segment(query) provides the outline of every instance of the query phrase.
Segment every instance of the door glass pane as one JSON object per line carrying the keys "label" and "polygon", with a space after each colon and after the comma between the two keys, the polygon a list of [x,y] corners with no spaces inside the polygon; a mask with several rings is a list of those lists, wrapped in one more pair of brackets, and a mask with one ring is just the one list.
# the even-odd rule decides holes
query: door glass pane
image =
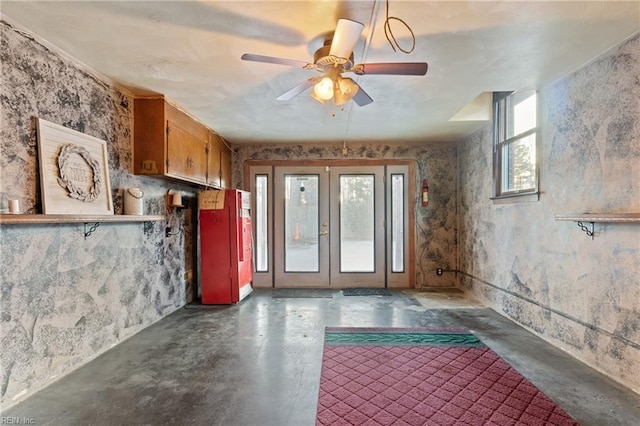
{"label": "door glass pane", "polygon": [[255,243],[256,247],[256,272],[268,272],[268,226],[268,211],[267,207],[268,199],[268,185],[267,175],[256,175],[255,180],[255,194],[256,206],[255,213],[256,239]]}
{"label": "door glass pane", "polygon": [[400,174],[393,174],[391,180],[391,267],[391,272],[404,272],[404,175]]}
{"label": "door glass pane", "polygon": [[318,203],[319,175],[286,175],[284,180],[285,190],[285,206],[284,210],[285,230],[285,272],[319,272],[319,233],[318,229],[319,215]]}
{"label": "door glass pane", "polygon": [[375,272],[374,229],[374,175],[341,175],[339,180],[340,194],[340,272]]}

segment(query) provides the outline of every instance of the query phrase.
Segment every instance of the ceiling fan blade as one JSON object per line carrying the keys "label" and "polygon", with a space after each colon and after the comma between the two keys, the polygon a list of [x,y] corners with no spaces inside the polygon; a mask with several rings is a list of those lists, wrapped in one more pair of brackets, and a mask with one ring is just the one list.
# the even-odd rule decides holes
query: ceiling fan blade
{"label": "ceiling fan blade", "polygon": [[242,60],[259,62],[276,64],[302,68],[307,67],[309,63],[302,61],[293,60],[282,58],[251,54],[246,53],[241,56]]}
{"label": "ceiling fan blade", "polygon": [[311,78],[311,79],[304,81],[285,92],[275,99],[281,101],[286,101],[291,99],[297,95],[303,92],[315,84],[319,80],[316,78]]}
{"label": "ceiling fan blade", "polygon": [[364,25],[358,22],[346,19],[339,19],[333,37],[329,54],[341,58],[349,58],[364,28]]}
{"label": "ceiling fan blade", "polygon": [[363,90],[361,86],[358,85],[358,89],[357,93],[353,96],[352,100],[359,106],[365,106],[373,102],[373,99]]}
{"label": "ceiling fan blade", "polygon": [[424,62],[417,62],[403,63],[397,62],[399,63],[372,63],[358,64],[353,66],[353,72],[359,75],[375,74],[398,75],[426,75],[428,68],[428,64]]}

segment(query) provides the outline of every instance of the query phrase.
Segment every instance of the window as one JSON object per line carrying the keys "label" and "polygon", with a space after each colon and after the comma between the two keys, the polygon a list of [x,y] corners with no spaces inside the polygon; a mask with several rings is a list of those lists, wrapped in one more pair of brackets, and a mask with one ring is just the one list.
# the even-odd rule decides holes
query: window
{"label": "window", "polygon": [[537,95],[535,91],[523,91],[521,92],[500,92],[494,93],[494,177],[495,199],[526,195],[533,195],[537,201],[537,184],[538,180],[537,155]]}
{"label": "window", "polygon": [[268,219],[268,175],[257,174],[255,177],[255,184],[254,188],[255,200],[255,265],[256,272],[267,272],[269,263],[268,252]]}
{"label": "window", "polygon": [[397,174],[393,173],[391,176],[391,263],[391,273],[405,272],[404,263],[404,248],[405,244],[404,237],[404,204],[405,200],[404,181],[404,174]]}

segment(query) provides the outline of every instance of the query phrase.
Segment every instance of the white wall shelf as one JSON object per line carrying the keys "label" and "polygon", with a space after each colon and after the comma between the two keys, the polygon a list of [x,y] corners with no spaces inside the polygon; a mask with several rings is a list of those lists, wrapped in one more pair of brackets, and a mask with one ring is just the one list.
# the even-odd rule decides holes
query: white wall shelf
{"label": "white wall shelf", "polygon": [[[567,214],[555,215],[555,220],[560,221],[571,221],[576,222],[579,227],[589,236],[594,240],[594,227],[595,223],[640,223],[640,213],[585,213],[581,214]],[[589,222],[590,226],[584,224]]]}

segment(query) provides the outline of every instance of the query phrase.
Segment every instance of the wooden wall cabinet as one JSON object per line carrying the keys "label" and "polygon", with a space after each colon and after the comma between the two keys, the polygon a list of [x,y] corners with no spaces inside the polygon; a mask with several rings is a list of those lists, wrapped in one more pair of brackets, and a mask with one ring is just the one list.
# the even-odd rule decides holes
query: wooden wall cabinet
{"label": "wooden wall cabinet", "polygon": [[[230,170],[231,162],[230,151],[219,136],[210,129],[169,103],[163,98],[141,98],[134,101],[134,174],[163,177],[208,186],[225,187],[230,185],[230,180],[225,180],[225,185],[222,184],[222,170]],[[222,161],[229,162],[223,165]]]}

